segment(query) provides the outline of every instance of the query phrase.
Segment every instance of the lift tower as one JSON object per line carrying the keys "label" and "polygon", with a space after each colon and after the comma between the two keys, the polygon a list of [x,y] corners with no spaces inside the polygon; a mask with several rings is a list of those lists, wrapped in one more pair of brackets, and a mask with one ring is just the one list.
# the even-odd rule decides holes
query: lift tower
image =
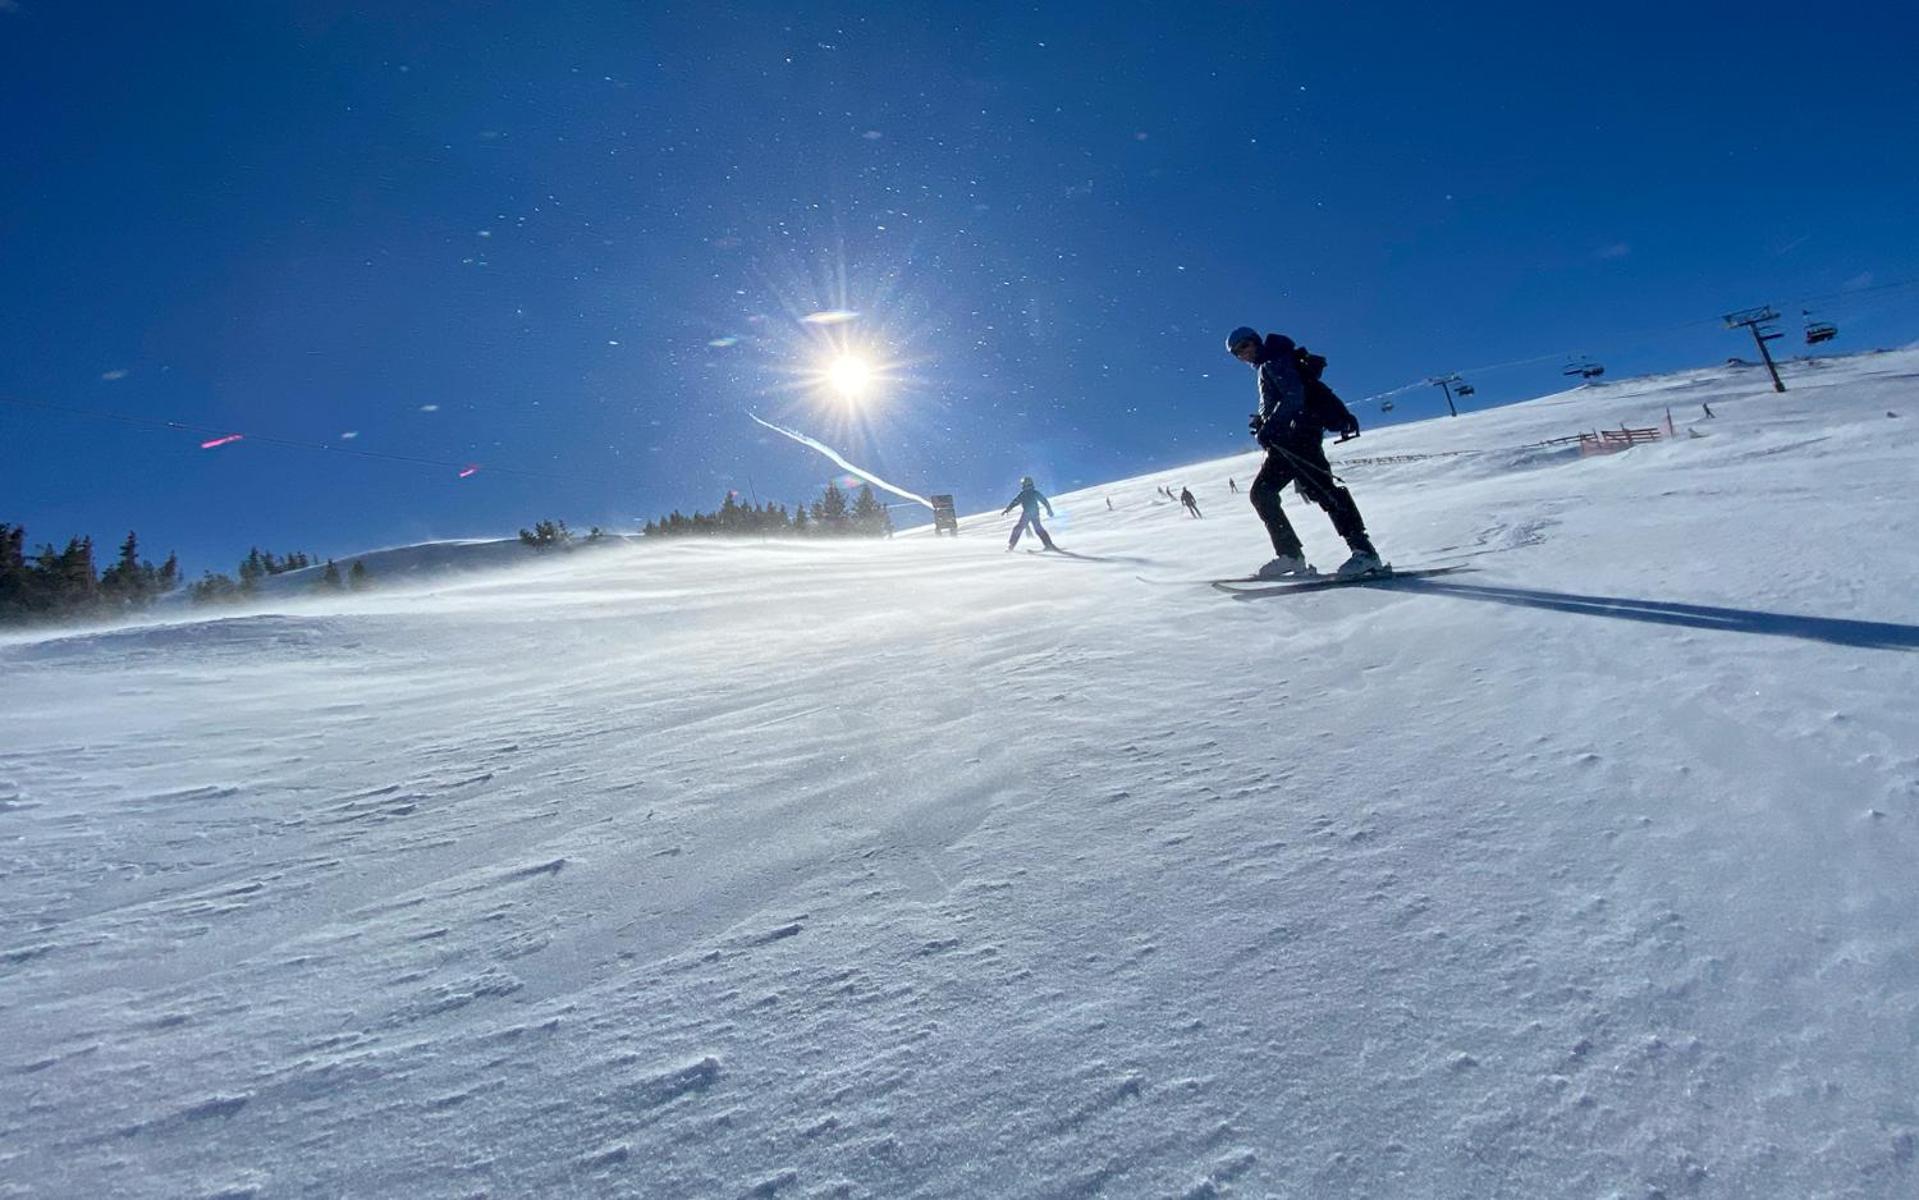
{"label": "lift tower", "polygon": [[1770,354],[1766,342],[1783,337],[1781,333],[1765,327],[1770,323],[1779,319],[1779,314],[1770,306],[1762,306],[1725,315],[1724,319],[1727,329],[1744,327],[1749,330],[1770,374],[1775,391],[1782,393],[1786,391]]}

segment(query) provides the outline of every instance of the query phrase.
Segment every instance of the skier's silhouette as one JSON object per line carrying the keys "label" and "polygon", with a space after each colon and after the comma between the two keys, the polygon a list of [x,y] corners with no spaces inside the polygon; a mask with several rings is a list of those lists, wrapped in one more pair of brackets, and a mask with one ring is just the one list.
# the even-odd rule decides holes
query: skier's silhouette
{"label": "skier's silhouette", "polygon": [[1028,476],[1020,480],[1021,491],[1002,511],[1002,515],[1011,512],[1014,507],[1021,507],[1022,517],[1012,530],[1007,549],[1012,551],[1029,525],[1048,551],[1057,549],[1046,530],[1039,520],[1039,508],[1044,505],[1048,517],[1055,515],[1049,500],[1037,490],[1033,478]]}

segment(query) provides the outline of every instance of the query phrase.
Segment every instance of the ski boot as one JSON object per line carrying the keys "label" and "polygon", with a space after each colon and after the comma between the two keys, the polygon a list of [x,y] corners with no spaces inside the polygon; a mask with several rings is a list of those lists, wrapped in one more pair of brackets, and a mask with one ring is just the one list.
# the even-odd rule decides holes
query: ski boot
{"label": "ski boot", "polygon": [[1371,548],[1356,551],[1336,570],[1337,578],[1350,579],[1390,573],[1390,566],[1382,561],[1378,554]]}
{"label": "ski boot", "polygon": [[1300,554],[1278,556],[1259,568],[1254,577],[1261,580],[1276,580],[1295,579],[1316,576],[1318,572]]}

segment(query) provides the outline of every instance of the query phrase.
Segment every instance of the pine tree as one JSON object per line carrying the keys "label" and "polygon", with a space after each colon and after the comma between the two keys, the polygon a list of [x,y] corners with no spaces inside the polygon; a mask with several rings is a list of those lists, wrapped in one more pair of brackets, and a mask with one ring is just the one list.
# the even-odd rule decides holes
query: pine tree
{"label": "pine tree", "polygon": [[568,548],[573,536],[564,521],[543,520],[536,523],[532,530],[523,529],[519,530],[519,538],[522,543],[536,550],[542,551],[556,547]]}
{"label": "pine tree", "polygon": [[344,586],[338,567],[330,557],[325,563],[324,569],[317,586],[325,590],[341,590]]}
{"label": "pine tree", "polygon": [[138,576],[140,565],[136,532],[130,530],[127,537],[120,547],[117,565],[124,574],[131,577]]}
{"label": "pine tree", "polygon": [[845,494],[830,480],[825,488],[821,499],[813,505],[813,515],[821,533],[832,535],[841,535],[848,532],[848,513]]}
{"label": "pine tree", "polygon": [[177,587],[180,575],[180,569],[176,552],[170,552],[168,557],[160,569],[157,578],[158,590],[163,593],[170,592]]}
{"label": "pine tree", "polygon": [[363,590],[371,585],[369,575],[362,561],[356,559],[348,573],[348,586],[355,591]]}
{"label": "pine tree", "polygon": [[0,522],[0,619],[23,616],[31,609],[31,594],[34,582],[24,554],[24,527]]}
{"label": "pine tree", "polygon": [[43,543],[28,568],[32,577],[31,591],[33,611],[46,612],[60,607],[63,593],[62,582],[62,558],[51,543]]}
{"label": "pine tree", "polygon": [[887,510],[878,501],[870,485],[862,485],[851,511],[852,531],[861,536],[879,537],[885,534],[889,520]]}
{"label": "pine tree", "polygon": [[204,573],[202,579],[189,586],[189,595],[194,603],[228,602],[240,600],[248,590],[225,574],[216,574],[209,571]]}
{"label": "pine tree", "polygon": [[72,539],[57,560],[57,606],[63,609],[79,610],[92,607],[98,601],[99,583],[94,563],[92,538],[86,537]]}
{"label": "pine tree", "polygon": [[116,561],[101,574],[100,590],[103,597],[111,603],[132,607],[141,607],[157,587],[156,573],[152,565],[141,560],[138,551],[137,535],[131,531],[120,547]]}
{"label": "pine tree", "polygon": [[792,520],[792,531],[799,536],[808,536],[813,532],[807,508],[804,502],[796,505]]}

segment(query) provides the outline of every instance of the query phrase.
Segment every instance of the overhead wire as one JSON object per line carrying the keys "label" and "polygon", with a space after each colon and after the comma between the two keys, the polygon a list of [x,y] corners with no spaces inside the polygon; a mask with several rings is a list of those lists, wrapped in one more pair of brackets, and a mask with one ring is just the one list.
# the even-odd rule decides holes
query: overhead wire
{"label": "overhead wire", "polygon": [[[1885,291],[1919,286],[1919,276],[1879,284],[1842,288],[1836,291],[1789,298],[1784,301],[1784,307],[1791,307]],[[1482,375],[1513,368],[1559,359],[1571,360],[1589,352],[1566,350],[1484,366],[1460,369],[1451,373],[1463,375]],[[1632,329],[1614,335],[1615,341],[1706,325],[1722,324],[1724,318],[1719,315]],[[1364,397],[1349,404],[1368,404],[1384,400],[1428,386],[1434,386],[1435,375]]]}

